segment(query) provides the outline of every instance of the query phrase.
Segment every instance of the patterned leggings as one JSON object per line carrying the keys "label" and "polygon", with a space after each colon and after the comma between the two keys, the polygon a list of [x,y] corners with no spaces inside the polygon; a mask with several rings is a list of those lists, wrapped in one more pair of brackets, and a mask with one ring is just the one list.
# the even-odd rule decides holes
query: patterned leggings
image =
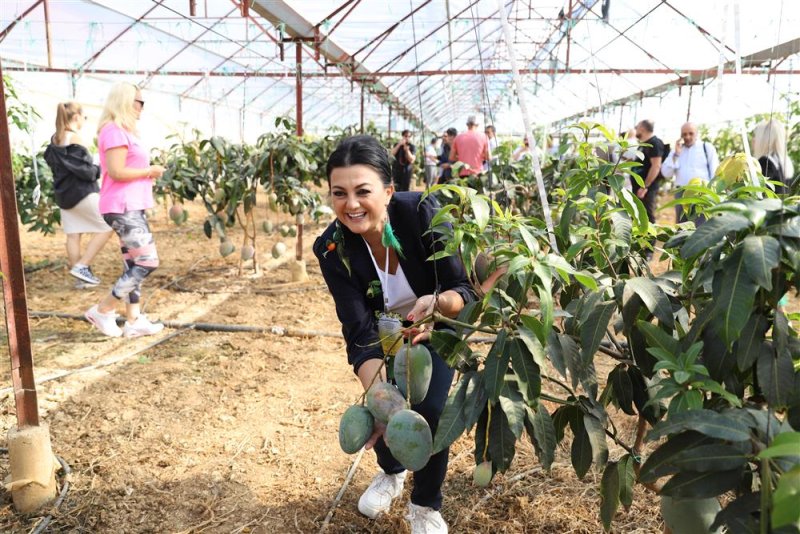
{"label": "patterned leggings", "polygon": [[160,265],[153,236],[148,225],[145,213],[142,209],[138,211],[130,211],[123,214],[111,213],[103,215],[104,220],[116,233],[119,237],[125,270],[112,288],[112,295],[119,299],[123,299],[132,304],[139,303],[141,284],[146,277]]}

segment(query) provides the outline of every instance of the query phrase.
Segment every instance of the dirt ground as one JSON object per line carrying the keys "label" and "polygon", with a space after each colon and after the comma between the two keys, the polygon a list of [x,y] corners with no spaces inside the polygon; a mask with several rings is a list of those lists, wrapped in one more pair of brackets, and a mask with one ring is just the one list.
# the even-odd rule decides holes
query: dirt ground
{"label": "dirt ground", "polygon": [[[41,384],[38,389],[41,416],[50,427],[54,451],[72,467],[71,487],[48,532],[223,533],[318,532],[354,460],[338,448],[338,417],[360,395],[360,386],[346,362],[343,341],[334,337],[299,338],[260,333],[215,333],[168,329],[154,338],[108,339],[80,320],[56,318],[31,319],[36,379],[45,379],[63,371],[78,371]],[[291,285],[288,266],[272,259],[269,252],[276,237],[260,234],[258,256],[265,267],[263,274],[238,276],[238,253],[223,260],[217,252],[217,240],[208,241],[202,232],[203,208],[192,204],[188,223],[176,228],[161,206],[151,220],[162,264],[145,285],[145,311],[153,318],[187,323],[200,322],[279,327],[337,333],[340,326],[309,245],[322,227],[307,224],[305,248],[310,282]],[[579,481],[569,463],[569,439],[560,447],[555,465],[549,474],[541,470],[529,441],[520,443],[512,468],[485,490],[471,484],[473,435],[464,436],[452,446],[443,512],[452,532],[485,533],[599,533],[599,475],[593,471]],[[80,314],[103,295],[120,271],[115,237],[98,256],[94,269],[104,283],[97,289],[76,290],[63,264],[41,269],[26,277],[29,311]],[[356,501],[378,468],[372,453],[366,453],[330,521],[328,532],[408,532],[403,518],[411,484],[387,516],[371,521],[357,514]],[[662,531],[655,497],[637,487],[633,508],[618,512],[614,532],[653,533]],[[24,263],[57,262],[64,257],[63,235],[22,234]],[[42,518],[16,516],[8,492],[0,494],[0,532],[28,532]],[[0,382],[3,431],[16,424],[9,378]],[[613,414],[627,443],[632,443],[633,420]],[[597,375],[606,376],[613,363],[602,362]],[[0,470],[8,473],[8,459],[0,456]],[[237,228],[231,232],[238,247],[242,236]],[[612,446],[612,460],[625,452]],[[284,240],[294,251],[294,238]]]}

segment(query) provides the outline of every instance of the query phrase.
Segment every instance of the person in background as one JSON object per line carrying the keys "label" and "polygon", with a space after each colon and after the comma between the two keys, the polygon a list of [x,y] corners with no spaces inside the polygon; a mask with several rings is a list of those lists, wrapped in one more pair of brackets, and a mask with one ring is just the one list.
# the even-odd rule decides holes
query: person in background
{"label": "person in background", "polygon": [[[153,206],[153,180],[162,176],[164,168],[159,165],[150,165],[148,151],[139,136],[136,126],[145,104],[140,90],[135,84],[119,83],[110,90],[100,120],[98,130],[98,144],[103,180],[100,192],[99,208],[105,221],[118,235],[125,269],[108,295],[85,313],[86,319],[105,335],[133,337],[156,334],[165,328],[163,324],[150,322],[140,310],[141,284],[160,264],[153,236],[148,225],[145,211]],[[115,310],[120,299],[126,303],[126,322],[121,330],[117,324]]]}
{"label": "person in background", "polygon": [[644,187],[640,187],[636,181],[631,179],[632,192],[641,199],[645,207],[649,221],[655,224],[655,210],[662,162],[665,149],[664,143],[653,133],[654,125],[652,121],[642,120],[635,126],[635,135],[640,143],[645,143],[651,145],[640,147],[641,152],[645,155],[641,166],[631,169],[644,180]]}
{"label": "person in background", "polygon": [[432,138],[430,144],[427,145],[425,151],[425,183],[427,188],[434,185],[438,176],[439,146],[440,139],[438,136]]}
{"label": "person in background", "polygon": [[411,133],[408,129],[401,132],[401,138],[396,145],[392,148],[391,153],[395,159],[393,169],[393,178],[398,191],[409,191],[413,172],[413,164],[415,160],[415,154],[416,148],[411,142]]}
{"label": "person in background", "polygon": [[763,121],[756,125],[753,133],[752,148],[752,156],[757,158],[763,175],[770,180],[782,183],[782,186],[776,186],[776,192],[780,194],[787,194],[794,175],[794,169],[792,161],[787,155],[784,125],[774,119]]}
{"label": "person in background", "polygon": [[478,174],[483,170],[483,161],[489,161],[491,157],[487,136],[478,130],[479,125],[476,115],[470,115],[467,119],[467,131],[458,134],[452,144],[449,158],[450,162],[460,162],[470,166],[461,169],[460,176],[465,176]]}
{"label": "person in background", "polygon": [[458,134],[456,128],[451,127],[446,130],[442,137],[443,140],[442,151],[439,158],[439,166],[440,172],[439,183],[448,183],[452,178],[452,172],[451,163],[449,158],[453,141],[454,141]]}
{"label": "person in background", "polygon": [[[710,143],[699,138],[697,128],[694,123],[688,122],[681,127],[681,137],[676,141],[674,149],[670,152],[661,167],[661,174],[666,178],[674,177],[676,187],[682,187],[688,185],[692,179],[698,178],[706,182],[710,181],[713,177],[719,164],[719,159],[715,147]],[[683,206],[675,205],[676,223],[686,222]],[[674,197],[682,198],[682,191],[678,191]]]}
{"label": "person in background", "polygon": [[[44,157],[52,171],[55,200],[61,211],[61,221],[66,237],[66,248],[70,269],[70,274],[77,279],[76,288],[93,287],[99,285],[100,279],[91,271],[91,264],[94,258],[111,236],[112,230],[104,221],[98,210],[100,169],[92,163],[92,157],[80,134],[86,119],[80,105],[75,102],[58,103],[56,117],[56,131],[44,153]],[[81,240],[83,233],[92,235],[84,253],[81,255]]]}
{"label": "person in background", "polygon": [[[387,381],[383,361],[384,353],[379,342],[376,313],[394,313],[413,323],[429,316],[434,310],[446,317],[456,317],[466,304],[477,299],[461,263],[454,255],[432,262],[427,259],[443,248],[428,231],[439,205],[432,195],[422,199],[422,192],[394,192],[386,151],[375,138],[362,135],[344,139],[329,158],[326,169],[332,204],[336,219],[315,242],[313,249],[334,302],[345,340],[348,361],[366,391],[375,380]],[[444,534],[449,529],[439,511],[443,500],[442,487],[447,471],[449,448],[432,455],[424,467],[414,473],[407,518],[412,534]],[[365,445],[366,449],[374,448],[381,469],[358,501],[358,512],[373,519],[390,508],[392,501],[402,494],[407,471],[392,455],[383,438],[386,426],[376,420],[372,435]],[[432,355],[433,369],[428,394],[413,409],[424,417],[434,434],[448,395],[454,373],[429,343],[430,323],[407,332],[412,344],[424,343]],[[377,294],[368,292],[377,276],[381,289]],[[437,324],[433,328],[445,328],[444,324]]]}
{"label": "person in background", "polygon": [[523,144],[517,148],[514,152],[512,156],[513,161],[517,162],[521,161],[524,157],[531,157],[532,155],[528,138],[526,136],[523,140]]}
{"label": "person in background", "polygon": [[[496,154],[499,146],[499,142],[496,136],[496,128],[492,125],[486,125],[484,132],[488,141],[489,151],[492,156],[492,163],[496,162],[497,158]],[[484,170],[488,170],[489,165],[489,161],[484,161]]]}

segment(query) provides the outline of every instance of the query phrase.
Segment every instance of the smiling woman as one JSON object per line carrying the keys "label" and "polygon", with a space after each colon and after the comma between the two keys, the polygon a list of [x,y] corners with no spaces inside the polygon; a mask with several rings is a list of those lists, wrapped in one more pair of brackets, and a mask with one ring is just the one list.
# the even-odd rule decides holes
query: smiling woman
{"label": "smiling woman", "polygon": [[[394,192],[387,151],[370,136],[356,136],[343,140],[328,160],[327,172],[332,204],[337,218],[315,242],[314,249],[333,299],[347,345],[348,359],[366,391],[377,381],[387,381],[383,366],[384,352],[379,341],[377,316],[397,315],[411,322],[424,320],[435,311],[444,316],[456,317],[465,304],[476,298],[459,260],[451,257],[432,262],[427,259],[440,249],[427,231],[438,206],[432,197],[424,198],[417,192]],[[442,504],[441,488],[447,469],[449,448],[431,456],[424,466],[415,472],[409,515],[412,532],[447,532],[447,526],[439,512]],[[371,518],[389,509],[392,500],[401,494],[407,470],[394,456],[383,439],[386,425],[376,420],[367,448],[375,448],[381,470],[359,500],[358,511]],[[449,391],[454,373],[429,344],[430,331],[421,326],[405,331],[413,344],[424,344],[432,356],[432,375],[427,395],[411,408],[423,417],[434,433]]]}

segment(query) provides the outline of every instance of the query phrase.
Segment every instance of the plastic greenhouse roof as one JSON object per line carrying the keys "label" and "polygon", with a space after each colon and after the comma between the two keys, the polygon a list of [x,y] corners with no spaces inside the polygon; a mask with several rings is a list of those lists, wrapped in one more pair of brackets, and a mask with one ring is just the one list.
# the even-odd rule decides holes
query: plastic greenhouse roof
{"label": "plastic greenhouse roof", "polygon": [[[585,116],[622,128],[645,116],[676,126],[687,117],[708,123],[757,112],[785,110],[784,94],[797,92],[796,65],[800,48],[800,3],[795,0],[400,0],[253,0],[245,7],[236,0],[4,0],[0,4],[0,56],[4,72],[23,77],[29,90],[44,86],[61,99],[82,97],[102,102],[110,82],[125,80],[142,84],[149,94],[158,94],[159,109],[179,109],[185,122],[218,129],[262,130],[272,117],[295,113],[296,39],[302,40],[303,123],[306,129],[317,130],[360,123],[363,96],[364,117],[380,127],[442,129],[452,126],[461,128],[467,114],[480,113],[503,133],[520,132],[523,128],[499,9],[501,2],[511,25],[513,45],[534,124],[559,124]],[[734,74],[737,51],[742,60],[742,75]]]}

